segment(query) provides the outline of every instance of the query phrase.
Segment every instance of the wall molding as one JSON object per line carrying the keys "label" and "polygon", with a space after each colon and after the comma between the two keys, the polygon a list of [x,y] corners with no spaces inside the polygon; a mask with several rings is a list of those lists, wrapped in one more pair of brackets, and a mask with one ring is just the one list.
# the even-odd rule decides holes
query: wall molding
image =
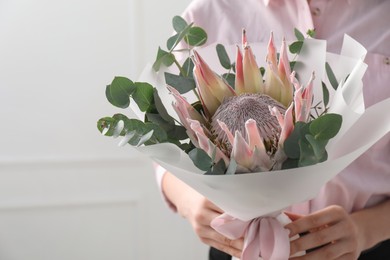
{"label": "wall molding", "polygon": [[33,166],[44,165],[48,166],[53,165],[67,165],[82,166],[94,164],[95,165],[104,165],[108,164],[110,165],[114,164],[119,166],[122,165],[135,164],[139,165],[140,161],[145,163],[152,162],[150,159],[142,155],[130,155],[132,156],[114,157],[91,157],[87,156],[69,157],[47,157],[49,156],[41,157],[20,158],[6,159],[0,159],[0,170],[3,167],[20,167]]}

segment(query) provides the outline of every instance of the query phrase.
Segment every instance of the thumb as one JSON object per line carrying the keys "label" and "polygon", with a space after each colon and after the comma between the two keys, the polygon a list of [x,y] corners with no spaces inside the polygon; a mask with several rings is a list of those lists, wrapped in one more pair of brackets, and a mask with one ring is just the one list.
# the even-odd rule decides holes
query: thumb
{"label": "thumb", "polygon": [[294,221],[304,216],[305,215],[294,214],[296,213],[286,212],[287,211],[283,212],[285,214],[289,217],[291,221]]}

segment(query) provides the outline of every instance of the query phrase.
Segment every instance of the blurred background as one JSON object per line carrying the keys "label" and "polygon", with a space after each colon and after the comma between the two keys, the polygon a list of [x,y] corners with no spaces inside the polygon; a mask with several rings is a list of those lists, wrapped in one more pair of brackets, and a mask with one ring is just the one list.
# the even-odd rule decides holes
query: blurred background
{"label": "blurred background", "polygon": [[119,148],[116,140],[101,136],[96,127],[96,123],[99,118],[119,112],[130,114],[129,109],[121,111],[109,104],[105,97],[105,87],[117,74],[136,80],[146,63],[154,59],[159,45],[164,46],[172,31],[171,22],[172,17],[182,12],[191,0],[168,0],[164,1],[140,0],[54,0],[0,0],[0,239],[0,260],[88,260],[113,259],[117,260],[180,259],[206,259],[207,248],[200,243],[185,220],[169,211],[162,202],[154,177],[151,161],[139,155],[129,146]]}

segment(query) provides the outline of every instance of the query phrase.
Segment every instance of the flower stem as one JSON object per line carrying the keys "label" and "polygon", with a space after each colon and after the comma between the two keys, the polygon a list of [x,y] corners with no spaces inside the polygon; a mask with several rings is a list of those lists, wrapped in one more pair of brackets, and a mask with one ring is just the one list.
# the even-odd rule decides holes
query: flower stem
{"label": "flower stem", "polygon": [[188,76],[187,73],[179,63],[176,59],[175,57],[174,62],[175,64],[179,70],[182,75],[186,77]]}

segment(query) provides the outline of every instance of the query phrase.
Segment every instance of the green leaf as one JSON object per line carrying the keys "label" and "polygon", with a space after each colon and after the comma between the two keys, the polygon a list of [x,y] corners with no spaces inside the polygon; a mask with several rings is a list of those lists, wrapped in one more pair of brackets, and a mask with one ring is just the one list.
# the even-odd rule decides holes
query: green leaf
{"label": "green leaf", "polygon": [[231,73],[226,73],[222,75],[222,76],[232,88],[235,88],[235,74]]}
{"label": "green leaf", "polygon": [[230,70],[232,65],[230,59],[224,46],[225,45],[219,44],[217,44],[216,47],[217,54],[219,59],[220,63],[225,69]]}
{"label": "green leaf", "polygon": [[145,123],[137,119],[128,119],[125,115],[121,114],[116,114],[112,117],[107,117],[103,118],[98,121],[98,128],[101,132],[104,129],[109,128],[107,133],[104,135],[112,136],[116,126],[120,120],[124,122],[124,128],[119,135],[123,136],[127,136],[129,138],[126,142],[134,146],[138,146],[142,144],[148,145],[167,141],[167,135],[165,131],[158,125],[149,122]]}
{"label": "green leaf", "polygon": [[153,65],[153,69],[157,72],[160,68],[162,64],[168,67],[172,65],[173,64],[175,60],[175,56],[171,53],[163,50],[159,47],[157,55],[156,60]]}
{"label": "green leaf", "polygon": [[153,96],[154,104],[156,108],[156,109],[162,118],[167,122],[174,124],[174,120],[168,113],[163,103],[162,102],[160,97],[159,97],[157,89],[154,88],[153,91]]}
{"label": "green leaf", "polygon": [[115,119],[114,119],[110,117],[105,117],[100,119],[99,119],[97,123],[97,127],[101,134],[102,132],[102,135],[104,130],[105,132],[104,136],[112,136],[116,125]]}
{"label": "green leaf", "polygon": [[212,160],[208,154],[203,150],[198,148],[196,148],[191,151],[188,154],[191,159],[196,167],[203,171],[207,171],[211,168],[213,164]]}
{"label": "green leaf", "polygon": [[179,145],[179,149],[180,148],[187,153],[188,153],[193,149],[195,148],[191,142],[189,143],[184,143]]}
{"label": "green leaf", "polygon": [[139,108],[142,112],[146,112],[152,105],[154,101],[153,97],[154,95],[154,91],[152,86],[148,83],[141,82],[137,82],[135,83],[136,89],[133,94],[132,97],[137,104]]}
{"label": "green leaf", "polygon": [[224,162],[225,161],[221,159],[218,163],[214,164],[206,173],[205,171],[205,175],[224,175],[226,170],[226,166]]}
{"label": "green leaf", "polygon": [[315,29],[308,29],[306,33],[309,37],[314,38],[315,38],[316,34],[316,33]]}
{"label": "green leaf", "polygon": [[148,142],[148,143],[145,143],[145,145],[149,145],[150,144],[149,142],[151,142],[151,144],[158,143],[168,142],[168,137],[166,131],[163,129],[158,125],[151,123],[145,123],[146,130],[145,128],[144,133],[146,132],[153,131],[153,134],[151,138]]}
{"label": "green leaf", "polygon": [[285,154],[286,154],[288,158],[295,159],[299,159],[300,157],[300,149],[299,144],[300,140],[304,139],[305,135],[309,133],[309,127],[310,123],[298,122],[296,122],[293,132],[290,135],[285,141],[283,145]]}
{"label": "green leaf", "polygon": [[326,108],[328,106],[329,100],[329,91],[325,83],[322,80],[322,87],[323,97],[324,107]]}
{"label": "green leaf", "polygon": [[182,17],[178,16],[174,16],[172,20],[172,24],[175,31],[179,33],[180,32],[184,30],[188,25],[187,23]]}
{"label": "green leaf", "polygon": [[168,136],[172,138],[174,138],[178,140],[183,140],[188,139],[187,131],[185,127],[177,125],[174,125],[168,132]]}
{"label": "green leaf", "polygon": [[146,113],[145,116],[145,121],[154,123],[154,124],[158,125],[163,129],[166,131],[168,131],[172,130],[173,126],[174,126],[174,122],[168,122],[164,119],[162,118],[160,114],[152,113]]}
{"label": "green leaf", "polygon": [[291,159],[289,158],[283,162],[282,167],[283,171],[285,169],[288,169],[297,168],[299,163],[299,159]]}
{"label": "green leaf", "polygon": [[183,75],[181,72],[180,75],[181,76],[191,78],[193,78],[193,74],[194,64],[191,58],[189,56],[185,61],[182,66],[184,72],[185,70],[186,74],[187,75]]}
{"label": "green leaf", "polygon": [[338,86],[339,85],[335,76],[332,69],[331,68],[328,62],[325,63],[326,71],[327,75],[330,83],[335,90],[337,90]]}
{"label": "green leaf", "polygon": [[[134,136],[130,139],[128,143],[134,146],[138,146],[141,142],[145,143],[151,139],[153,137],[154,141],[147,144],[153,144],[166,141],[167,137],[166,134],[159,126],[152,123],[145,123],[137,119],[129,119],[125,121],[125,129],[129,132],[135,131],[135,132]],[[144,137],[152,130],[153,130],[153,135],[149,138],[145,138],[148,136]]]}
{"label": "green leaf", "polygon": [[265,68],[264,67],[260,67],[259,69],[262,76],[263,78],[265,74]]}
{"label": "green leaf", "polygon": [[179,35],[179,33],[178,33],[174,35],[169,38],[168,39],[166,45],[168,50],[172,50],[177,42]]}
{"label": "green leaf", "polygon": [[200,46],[206,43],[207,39],[207,34],[202,28],[198,27],[191,27],[188,32],[184,38],[185,42],[189,44],[191,46]]}
{"label": "green leaf", "polygon": [[153,132],[155,131],[152,130],[150,131],[144,135],[141,136],[136,146],[138,147],[140,146],[149,140],[153,136]]}
{"label": "green leaf", "polygon": [[294,28],[294,33],[298,41],[304,41],[305,38],[303,34],[296,28]]}
{"label": "green leaf", "polygon": [[120,108],[126,108],[129,106],[130,102],[130,96],[135,90],[135,86],[133,82],[129,79],[124,77],[115,77],[111,84],[106,87],[106,96],[109,102],[113,105]]}
{"label": "green leaf", "polygon": [[328,142],[328,140],[319,140],[315,139],[312,135],[308,134],[307,136],[306,134],[306,139],[309,143],[311,146],[313,152],[316,159],[316,162],[313,163],[317,163],[325,161],[327,158],[326,146]]}
{"label": "green leaf", "polygon": [[329,140],[335,136],[339,131],[341,127],[342,122],[342,118],[341,115],[329,113],[319,117],[312,121],[310,125],[310,132],[314,137],[317,140]]}
{"label": "green leaf", "polygon": [[172,36],[168,41],[170,42],[166,44],[170,46],[170,48],[168,48],[170,51],[171,52],[179,43],[183,38],[187,36],[189,32],[193,25],[193,23],[192,23],[188,25],[175,36]]}
{"label": "green leaf", "polygon": [[290,63],[290,67],[291,71],[296,71],[298,67],[299,68],[304,67],[304,66],[303,62],[299,61],[291,61]]}
{"label": "green leaf", "polygon": [[316,164],[317,160],[315,156],[314,152],[311,145],[310,144],[306,139],[303,139],[299,140],[300,155],[298,167],[302,167],[311,165]]}
{"label": "green leaf", "polygon": [[293,42],[290,46],[289,44],[289,48],[290,52],[294,54],[299,53],[303,45],[303,41],[295,41],[297,42]]}
{"label": "green leaf", "polygon": [[165,73],[165,78],[166,84],[167,84],[173,87],[177,90],[178,90],[180,94],[182,94],[186,93],[191,90],[195,89],[196,85],[196,84],[193,78],[180,76],[166,72]]}
{"label": "green leaf", "polygon": [[203,106],[201,102],[201,101],[197,101],[191,104],[193,108],[201,114],[205,113],[204,112],[203,110]]}
{"label": "green leaf", "polygon": [[297,61],[291,61],[289,62],[290,66],[290,70],[293,71],[294,70],[294,66],[295,66]]}

